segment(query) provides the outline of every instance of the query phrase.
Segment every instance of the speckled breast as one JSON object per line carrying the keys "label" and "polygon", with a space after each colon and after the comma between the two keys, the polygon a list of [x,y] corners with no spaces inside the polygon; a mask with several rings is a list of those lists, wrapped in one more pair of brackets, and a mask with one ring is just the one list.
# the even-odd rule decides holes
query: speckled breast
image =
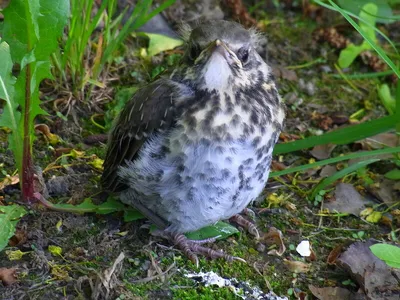
{"label": "speckled breast", "polygon": [[190,106],[186,103],[185,111],[175,127],[166,135],[156,135],[142,149],[139,159],[127,167],[123,174],[130,183],[131,188],[126,192],[126,201],[138,201],[165,219],[171,224],[168,230],[180,232],[192,231],[213,223],[223,218],[228,218],[240,212],[260,194],[268,178],[273,147],[277,140],[283,119],[283,110],[278,99],[270,99],[271,103],[276,101],[276,105],[264,105],[264,100],[258,104],[257,98],[265,97],[266,88],[275,90],[275,86],[264,86],[262,92],[252,91],[252,99],[243,91],[221,94],[217,92],[202,92]]}

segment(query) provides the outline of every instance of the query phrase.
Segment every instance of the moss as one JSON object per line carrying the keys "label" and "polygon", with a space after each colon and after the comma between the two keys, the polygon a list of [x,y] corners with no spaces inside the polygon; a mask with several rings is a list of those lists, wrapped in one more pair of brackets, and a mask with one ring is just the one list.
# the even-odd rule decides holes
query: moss
{"label": "moss", "polygon": [[195,288],[172,288],[172,292],[175,299],[200,299],[204,300],[213,299],[243,299],[240,297],[235,295],[233,291],[228,288],[209,287],[199,286]]}

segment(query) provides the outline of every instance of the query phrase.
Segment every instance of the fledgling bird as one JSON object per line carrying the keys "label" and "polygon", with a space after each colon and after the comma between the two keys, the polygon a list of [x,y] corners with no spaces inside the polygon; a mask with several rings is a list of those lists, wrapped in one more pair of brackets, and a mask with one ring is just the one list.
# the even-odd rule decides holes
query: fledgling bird
{"label": "fledgling bird", "polygon": [[278,93],[271,70],[256,51],[259,36],[256,31],[247,30],[237,23],[228,21],[208,21],[184,33],[186,50],[180,65],[168,77],[159,79],[140,89],[126,105],[118,117],[110,134],[102,181],[103,187],[108,190],[121,192],[120,197],[123,202],[136,208],[157,225],[193,261],[197,261],[197,253],[213,258],[222,257],[230,261],[235,257],[201,246],[198,242],[186,239],[183,233],[194,231],[223,219],[230,219],[249,229],[254,235],[258,234],[255,225],[238,215],[262,192],[268,178],[273,149],[283,125],[284,117],[284,106]]}

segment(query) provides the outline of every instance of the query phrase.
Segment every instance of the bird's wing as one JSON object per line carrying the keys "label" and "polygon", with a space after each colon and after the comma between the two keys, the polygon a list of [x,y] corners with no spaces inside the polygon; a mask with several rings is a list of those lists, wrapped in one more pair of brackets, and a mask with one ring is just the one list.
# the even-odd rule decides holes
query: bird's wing
{"label": "bird's wing", "polygon": [[178,96],[185,92],[183,86],[168,79],[160,79],[137,91],[133,97],[126,105],[116,121],[109,137],[108,148],[104,163],[104,170],[101,181],[103,188],[110,191],[119,191],[125,187],[118,179],[117,173],[119,166],[124,165],[126,161],[133,161],[137,156],[138,151],[146,141],[154,132],[168,129],[175,123],[177,112],[174,102]]}

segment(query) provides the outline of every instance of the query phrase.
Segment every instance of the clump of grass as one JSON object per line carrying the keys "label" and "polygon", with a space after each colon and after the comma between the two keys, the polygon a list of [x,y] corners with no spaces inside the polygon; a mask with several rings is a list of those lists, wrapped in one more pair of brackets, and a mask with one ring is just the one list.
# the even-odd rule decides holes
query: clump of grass
{"label": "clump of grass", "polygon": [[131,32],[141,27],[152,18],[164,10],[175,2],[175,0],[166,0],[161,5],[154,9],[152,9],[153,0],[141,0],[137,2],[131,14],[123,24],[124,17],[128,14],[128,6],[118,16],[116,12],[117,4],[117,0],[105,0],[101,1],[101,5],[97,7],[94,0],[71,0],[71,17],[66,31],[67,33],[61,41],[61,46],[52,58],[55,66],[53,74],[57,82],[62,82],[62,86],[64,90],[70,92],[75,99],[89,101],[94,87],[104,88],[107,83],[107,77],[109,69],[116,51],[122,47],[124,42]]}
{"label": "clump of grass", "polygon": [[[395,97],[390,99],[390,106],[389,115],[378,119],[340,129],[318,136],[313,136],[292,142],[275,145],[274,154],[281,154],[288,153],[316,146],[330,143],[340,145],[346,144],[392,130],[396,131],[400,135],[400,83],[398,83],[397,90]],[[364,39],[364,48],[373,49],[388,66],[397,77],[400,78],[400,70],[385,51],[378,43],[378,39],[374,38],[374,32],[381,34],[381,31],[372,23],[357,16],[350,12],[343,9],[331,0],[325,2],[314,0],[317,4],[340,13],[360,34]],[[291,168],[281,171],[271,173],[271,177],[278,176],[332,163],[362,156],[369,157],[364,163],[359,163],[360,169],[369,163],[376,162],[371,160],[371,156],[387,153],[393,154],[392,160],[397,163],[399,159],[400,147],[392,147],[379,150],[362,152],[362,154],[355,153],[314,163]],[[324,180],[324,184],[334,181],[341,174],[338,173]],[[348,172],[356,171],[355,166],[341,173],[345,175]],[[319,191],[322,186],[318,186],[313,191],[313,197]],[[351,17],[358,19],[362,25],[357,24]],[[391,46],[395,47],[393,43],[385,36],[384,36]],[[382,103],[387,107],[387,101]]]}

